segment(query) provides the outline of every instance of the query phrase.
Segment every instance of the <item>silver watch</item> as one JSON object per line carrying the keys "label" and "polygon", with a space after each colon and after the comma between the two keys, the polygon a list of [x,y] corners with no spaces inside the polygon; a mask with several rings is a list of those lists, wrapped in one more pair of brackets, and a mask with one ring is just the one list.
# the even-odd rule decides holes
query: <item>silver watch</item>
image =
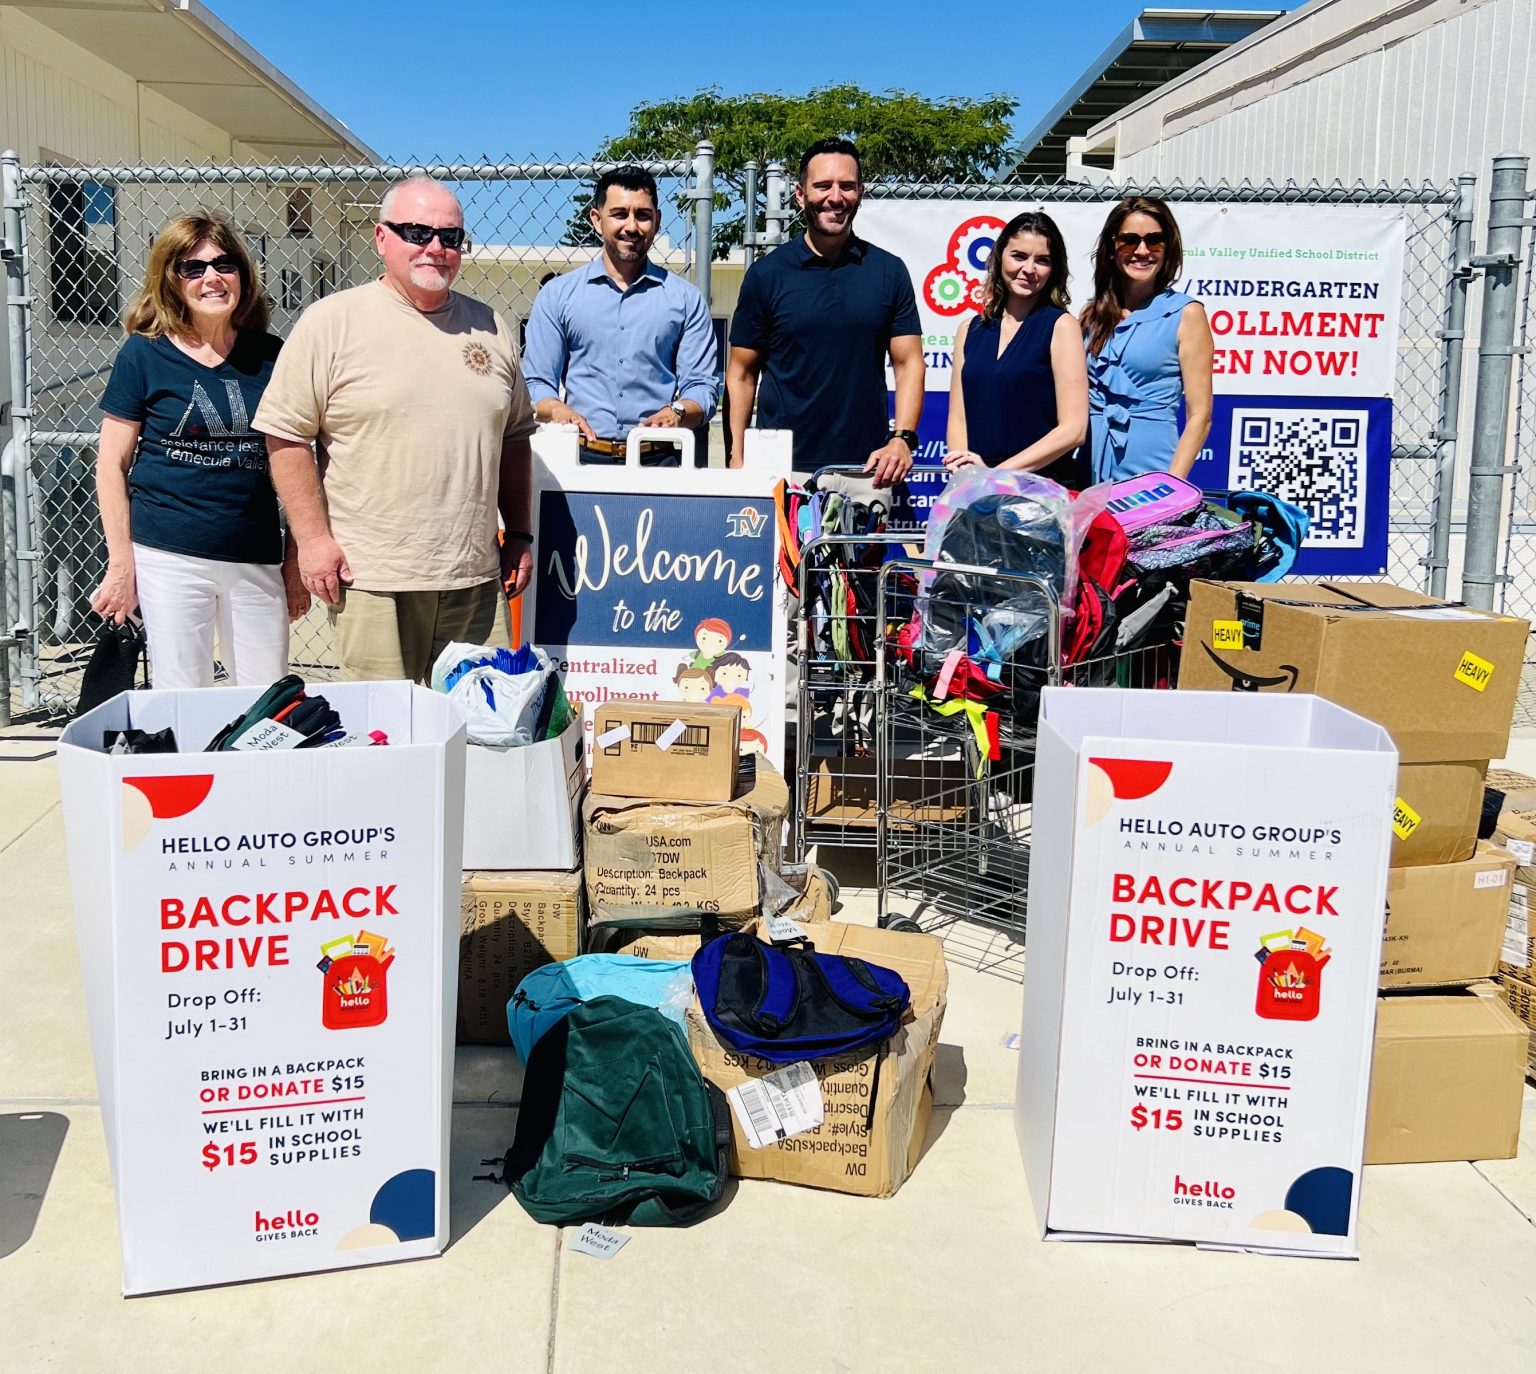
{"label": "silver watch", "polygon": [[674,412],[680,422],[685,421],[687,413],[684,406],[684,402],[680,399],[676,399],[670,403],[670,407]]}

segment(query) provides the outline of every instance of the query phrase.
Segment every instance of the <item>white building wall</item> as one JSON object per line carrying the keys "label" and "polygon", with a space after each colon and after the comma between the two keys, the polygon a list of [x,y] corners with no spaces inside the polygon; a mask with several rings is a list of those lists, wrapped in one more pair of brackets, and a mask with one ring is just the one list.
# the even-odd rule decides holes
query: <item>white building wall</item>
{"label": "white building wall", "polygon": [[1502,151],[1536,152],[1536,6],[1531,0],[1431,0],[1421,5],[1384,5],[1378,0],[1317,0],[1314,4],[1222,55],[1205,68],[1117,116],[1116,178],[1140,181],[1247,180],[1445,184],[1468,170],[1485,182],[1490,159]]}

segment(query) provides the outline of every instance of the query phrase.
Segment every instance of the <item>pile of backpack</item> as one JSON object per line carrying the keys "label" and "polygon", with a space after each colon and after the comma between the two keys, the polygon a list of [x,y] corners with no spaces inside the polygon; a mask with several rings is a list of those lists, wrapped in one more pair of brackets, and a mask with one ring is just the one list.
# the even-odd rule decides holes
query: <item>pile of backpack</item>
{"label": "pile of backpack", "polygon": [[691,960],[648,959],[625,954],[590,954],[538,968],[524,978],[506,1008],[512,1043],[525,1069],[518,1119],[502,1179],[532,1218],[551,1224],[676,1225],[697,1221],[721,1203],[730,1169],[733,1109],[722,1090],[706,1077],[690,1048],[687,1018],[733,1053],[785,1067],[880,1053],[912,1009],[908,986],[897,972],[862,960],[818,951],[801,933],[776,944],[749,930],[703,937]]}
{"label": "pile of backpack", "polygon": [[893,649],[913,680],[912,699],[934,710],[946,703],[971,702],[1000,715],[1016,734],[1031,734],[1042,687],[1052,680],[1051,628],[1056,625],[1055,677],[1079,685],[1115,685],[1126,655],[1148,646],[1167,646],[1163,673],[1170,686],[1177,674],[1177,654],[1191,583],[1198,579],[1276,581],[1289,572],[1310,523],[1305,512],[1271,494],[1249,491],[1208,495],[1172,474],[1150,474],[1073,493],[1032,473],[973,468],[958,473],[931,510],[923,553],[935,566],[925,574],[909,620],[887,629]]}

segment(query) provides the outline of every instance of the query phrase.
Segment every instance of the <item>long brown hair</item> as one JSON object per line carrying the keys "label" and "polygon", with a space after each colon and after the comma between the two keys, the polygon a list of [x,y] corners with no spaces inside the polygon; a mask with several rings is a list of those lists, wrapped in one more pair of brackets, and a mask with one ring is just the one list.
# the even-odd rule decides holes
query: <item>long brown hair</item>
{"label": "long brown hair", "polygon": [[1064,310],[1070,299],[1067,291],[1068,271],[1066,246],[1059,228],[1049,216],[1040,212],[1026,212],[1018,215],[1007,224],[996,239],[990,256],[984,285],[985,301],[982,313],[986,320],[997,320],[1003,313],[1008,296],[1008,287],[1003,275],[1003,253],[1012,239],[1022,234],[1031,234],[1046,239],[1052,269],[1043,295],[1051,304]]}
{"label": "long brown hair", "polygon": [[1094,249],[1094,297],[1085,307],[1081,316],[1081,324],[1088,352],[1096,356],[1122,319],[1126,310],[1123,294],[1123,278],[1118,265],[1115,242],[1122,225],[1130,215],[1140,213],[1155,218],[1166,237],[1162,261],[1154,281],[1156,294],[1167,288],[1182,271],[1182,242],[1177,223],[1165,202],[1154,197],[1133,196],[1120,201],[1109,212]]}
{"label": "long brown hair", "polygon": [[213,243],[222,254],[237,260],[242,293],[230,321],[236,331],[268,329],[272,311],[261,284],[258,269],[241,235],[223,215],[208,210],[179,215],[164,226],[151,246],[144,281],[124,317],[125,331],[150,336],[189,334],[192,321],[173,268],[205,240]]}

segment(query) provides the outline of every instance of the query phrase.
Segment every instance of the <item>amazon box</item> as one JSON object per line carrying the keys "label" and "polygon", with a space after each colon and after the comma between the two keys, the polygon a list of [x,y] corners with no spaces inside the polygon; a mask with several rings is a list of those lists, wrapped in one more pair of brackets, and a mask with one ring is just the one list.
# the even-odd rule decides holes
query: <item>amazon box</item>
{"label": "amazon box", "polygon": [[1400,765],[1393,814],[1393,842],[1391,862],[1394,867],[1458,863],[1471,857],[1477,843],[1483,793],[1485,764],[1479,760],[1408,764]]}
{"label": "amazon box", "polygon": [[1439,601],[1406,589],[1378,583],[1248,583],[1197,581],[1192,585],[1179,689],[1273,693],[1312,692],[1388,728],[1403,764],[1501,758],[1506,754],[1529,626],[1525,620]]}
{"label": "amazon box", "polygon": [[[737,1177],[767,1179],[865,1196],[892,1196],[918,1164],[933,1106],[932,1071],[947,998],[948,977],[942,944],[938,937],[829,922],[808,927],[810,942],[820,951],[859,959],[893,969],[906,980],[912,997],[908,1017],[877,1054],[810,1061],[822,1115],[820,1125],[754,1146],[741,1118],[749,1110],[733,1101],[731,1171]],[[696,999],[686,1017],[689,1046],[705,1077],[731,1097],[765,1092],[754,1084],[784,1067],[728,1048],[713,1034]]]}
{"label": "amazon box", "polygon": [[741,711],[735,706],[614,697],[595,708],[591,788],[603,795],[671,801],[728,802],[735,796],[740,748]]}
{"label": "amazon box", "polygon": [[457,1043],[510,1045],[506,1007],[518,984],[533,969],[580,954],[584,925],[584,884],[581,869],[568,872],[466,872],[462,879]]}
{"label": "amazon box", "polygon": [[1472,859],[1457,863],[1391,869],[1387,885],[1387,923],[1383,941],[1380,985],[1383,990],[1478,981],[1496,974],[1509,911],[1514,857],[1493,845],[1482,841]]}
{"label": "amazon box", "polygon": [[1444,994],[1404,993],[1383,996],[1378,1001],[1365,1154],[1366,1164],[1454,1161],[1513,1158],[1517,1151],[1529,1032],[1490,983]]}

